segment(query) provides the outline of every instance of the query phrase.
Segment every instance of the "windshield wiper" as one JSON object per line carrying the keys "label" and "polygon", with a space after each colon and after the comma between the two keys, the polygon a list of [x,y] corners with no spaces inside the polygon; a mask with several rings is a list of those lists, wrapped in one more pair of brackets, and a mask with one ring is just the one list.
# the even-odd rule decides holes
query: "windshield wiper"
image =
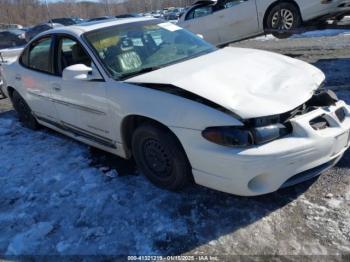
{"label": "windshield wiper", "polygon": [[161,68],[162,67],[145,67],[147,68],[142,68],[141,70],[133,72],[123,75],[120,78],[119,76],[119,80],[124,80],[128,78],[129,78],[143,74],[157,70]]}

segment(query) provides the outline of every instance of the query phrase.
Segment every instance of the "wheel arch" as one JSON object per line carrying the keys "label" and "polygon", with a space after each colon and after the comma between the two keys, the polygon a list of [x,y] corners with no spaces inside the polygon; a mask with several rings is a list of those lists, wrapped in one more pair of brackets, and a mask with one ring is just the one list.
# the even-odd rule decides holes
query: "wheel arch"
{"label": "wheel arch", "polygon": [[302,14],[300,8],[298,4],[295,0],[278,0],[270,4],[270,5],[265,12],[263,20],[263,28],[266,29],[267,27],[267,22],[269,14],[272,9],[279,4],[284,3],[290,3],[296,6],[298,10],[301,20],[303,20]]}
{"label": "wheel arch", "polygon": [[127,158],[131,158],[132,156],[132,148],[131,143],[133,134],[138,127],[144,124],[151,124],[156,126],[172,134],[178,142],[181,147],[187,158],[188,159],[186,152],[180,140],[176,134],[167,126],[159,121],[149,117],[140,115],[129,115],[125,117],[124,118],[121,123],[120,128],[122,143],[124,148],[125,154]]}

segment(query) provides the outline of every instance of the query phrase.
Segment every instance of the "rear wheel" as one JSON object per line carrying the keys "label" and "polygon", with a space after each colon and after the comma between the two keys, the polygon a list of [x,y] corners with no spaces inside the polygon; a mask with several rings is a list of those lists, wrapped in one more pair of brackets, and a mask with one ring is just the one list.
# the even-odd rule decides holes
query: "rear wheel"
{"label": "rear wheel", "polygon": [[12,97],[11,101],[12,99],[13,106],[17,113],[20,121],[21,122],[27,127],[34,130],[38,129],[39,125],[33,115],[31,110],[25,101],[20,95],[17,91],[13,91]]}
{"label": "rear wheel", "polygon": [[145,124],[136,129],[132,138],[132,149],[133,155],[138,166],[147,178],[154,184],[159,187],[169,190],[179,190],[185,187],[191,179],[191,168],[189,162],[185,153],[179,142],[174,135],[164,128],[149,124]]}
{"label": "rear wheel", "polygon": [[271,9],[267,17],[266,24],[266,30],[281,30],[281,32],[275,31],[272,34],[276,37],[282,39],[290,37],[293,33],[285,32],[291,30],[298,28],[301,25],[302,21],[299,10],[294,4],[290,3],[280,3]]}

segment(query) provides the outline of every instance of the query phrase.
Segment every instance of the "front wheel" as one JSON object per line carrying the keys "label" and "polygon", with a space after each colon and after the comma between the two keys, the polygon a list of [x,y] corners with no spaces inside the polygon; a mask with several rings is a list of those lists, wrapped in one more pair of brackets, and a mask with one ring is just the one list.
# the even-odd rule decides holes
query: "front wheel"
{"label": "front wheel", "polygon": [[169,190],[182,190],[191,180],[191,168],[185,152],[177,139],[172,133],[164,128],[150,124],[146,124],[137,128],[133,135],[132,142],[132,150],[135,161],[145,176],[154,184],[159,187]]}
{"label": "front wheel", "polygon": [[32,112],[28,105],[25,101],[20,95],[17,91],[13,91],[12,98],[12,104],[18,115],[20,122],[22,122],[24,126],[34,130],[38,129],[39,125],[36,120],[32,113]]}
{"label": "front wheel", "polygon": [[[267,17],[266,24],[266,30],[276,30],[271,33],[276,37],[282,39],[290,37],[293,34],[287,31],[295,29],[301,25],[302,21],[299,10],[294,4],[288,3],[281,3],[272,8]],[[277,31],[280,30],[281,32]]]}

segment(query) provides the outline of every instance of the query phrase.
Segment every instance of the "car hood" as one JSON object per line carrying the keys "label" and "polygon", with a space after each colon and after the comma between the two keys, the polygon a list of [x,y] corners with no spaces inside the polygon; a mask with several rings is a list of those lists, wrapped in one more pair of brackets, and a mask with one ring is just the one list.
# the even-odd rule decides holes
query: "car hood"
{"label": "car hood", "polygon": [[124,82],[143,84],[169,84],[195,94],[213,102],[229,110],[244,119],[275,115],[287,112],[296,108],[311,98],[314,92],[322,83],[325,79],[324,74],[318,69],[304,62],[275,53],[250,49],[228,47],[196,58],[128,79]]}

